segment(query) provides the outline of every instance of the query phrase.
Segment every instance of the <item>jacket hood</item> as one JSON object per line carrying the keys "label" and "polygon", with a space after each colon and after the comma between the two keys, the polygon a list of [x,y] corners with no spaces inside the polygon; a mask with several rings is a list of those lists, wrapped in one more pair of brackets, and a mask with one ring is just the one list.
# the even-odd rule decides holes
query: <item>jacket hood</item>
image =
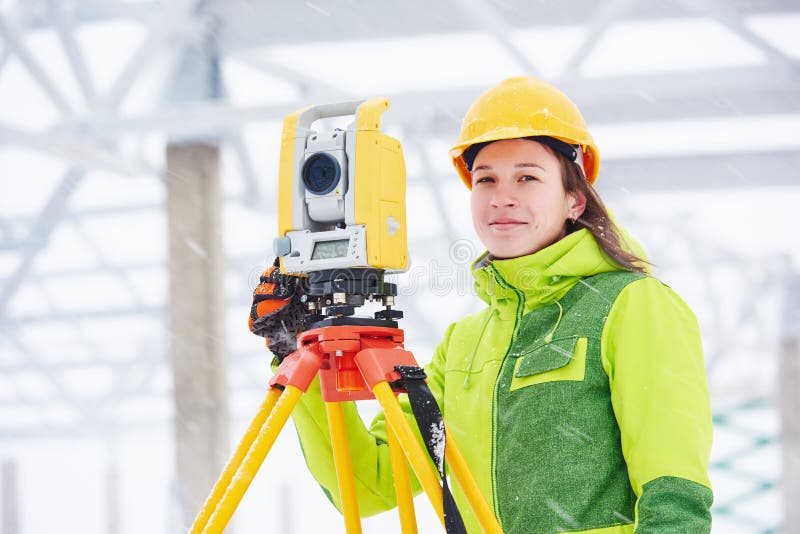
{"label": "jacket hood", "polygon": [[[586,229],[580,229],[547,247],[532,254],[510,259],[494,259],[486,251],[472,264],[476,294],[490,306],[498,308],[503,315],[503,308],[514,307],[521,293],[524,297],[526,312],[559,299],[581,279],[605,272],[623,269],[607,256],[598,245],[593,235]],[[624,245],[642,257],[641,247],[626,234],[622,234]]]}

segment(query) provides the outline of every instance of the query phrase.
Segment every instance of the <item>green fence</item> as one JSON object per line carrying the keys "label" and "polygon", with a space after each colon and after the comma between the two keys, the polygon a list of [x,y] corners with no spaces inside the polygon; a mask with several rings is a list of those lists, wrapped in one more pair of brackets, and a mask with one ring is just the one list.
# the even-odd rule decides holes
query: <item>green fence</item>
{"label": "green fence", "polygon": [[780,445],[780,416],[775,402],[768,398],[755,398],[744,402],[733,404],[715,412],[714,419],[714,446],[711,459],[710,473],[715,495],[715,501],[712,511],[715,534],[755,533],[762,534],[781,532],[782,518],[782,501],[780,481],[781,450]]}

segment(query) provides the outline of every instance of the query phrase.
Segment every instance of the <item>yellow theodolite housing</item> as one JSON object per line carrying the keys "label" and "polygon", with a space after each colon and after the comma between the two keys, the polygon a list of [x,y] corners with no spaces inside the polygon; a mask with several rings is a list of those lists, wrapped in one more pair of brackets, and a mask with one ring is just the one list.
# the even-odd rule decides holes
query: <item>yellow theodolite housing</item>
{"label": "yellow theodolite housing", "polygon": [[[285,117],[281,145],[278,197],[278,224],[279,236],[275,241],[275,252],[281,259],[283,272],[305,272],[324,269],[367,267],[400,272],[408,267],[408,257],[405,200],[405,165],[400,141],[380,132],[380,117],[390,106],[387,98],[376,98],[362,101],[310,106]],[[316,131],[310,127],[319,119],[355,115],[355,120],[346,130]]]}

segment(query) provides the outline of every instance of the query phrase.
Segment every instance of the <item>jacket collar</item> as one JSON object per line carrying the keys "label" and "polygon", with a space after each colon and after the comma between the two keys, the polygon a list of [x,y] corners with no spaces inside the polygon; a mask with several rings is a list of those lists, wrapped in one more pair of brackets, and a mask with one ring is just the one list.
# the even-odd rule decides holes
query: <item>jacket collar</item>
{"label": "jacket collar", "polygon": [[516,304],[521,295],[524,299],[526,312],[559,299],[582,278],[605,272],[622,269],[601,250],[591,233],[584,228],[567,236],[547,247],[532,254],[510,259],[494,259],[486,251],[472,265],[476,294],[489,305],[498,308],[502,317],[516,312]]}

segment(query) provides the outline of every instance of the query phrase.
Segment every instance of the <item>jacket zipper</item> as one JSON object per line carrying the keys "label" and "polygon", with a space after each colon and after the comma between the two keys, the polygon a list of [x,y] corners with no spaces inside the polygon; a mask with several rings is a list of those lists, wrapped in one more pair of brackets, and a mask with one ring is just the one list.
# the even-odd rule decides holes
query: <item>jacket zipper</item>
{"label": "jacket zipper", "polygon": [[492,308],[490,313],[484,322],[477,342],[471,356],[467,369],[465,379],[462,385],[464,389],[470,388],[472,371],[475,357],[483,339],[487,326],[496,313],[497,312],[496,308]]}
{"label": "jacket zipper", "polygon": [[502,526],[502,522],[500,518],[499,507],[496,490],[497,486],[496,451],[497,444],[496,440],[498,423],[497,402],[499,382],[500,377],[507,358],[516,338],[518,325],[520,324],[525,301],[524,294],[519,290],[509,284],[496,269],[493,265],[489,264],[488,268],[492,275],[495,281],[500,283],[503,287],[514,291],[517,296],[517,305],[515,317],[515,323],[512,332],[511,340],[501,362],[497,378],[494,385],[492,400],[492,456],[491,461],[492,483],[493,508],[495,515]]}

